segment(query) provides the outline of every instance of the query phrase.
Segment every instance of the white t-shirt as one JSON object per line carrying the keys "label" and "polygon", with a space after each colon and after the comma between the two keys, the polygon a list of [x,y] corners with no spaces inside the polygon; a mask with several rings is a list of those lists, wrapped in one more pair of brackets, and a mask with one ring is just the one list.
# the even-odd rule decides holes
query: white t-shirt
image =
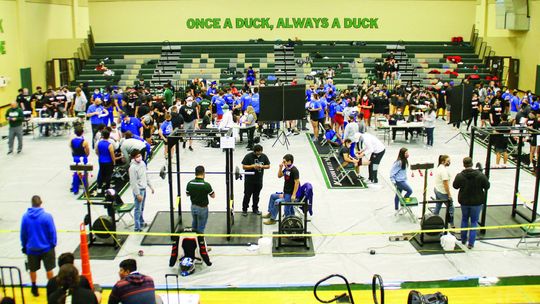
{"label": "white t-shirt", "polygon": [[436,168],[435,173],[435,189],[439,192],[443,194],[448,194],[445,189],[444,186],[443,181],[447,180],[449,184],[450,182],[451,177],[447,167],[446,166],[441,164]]}

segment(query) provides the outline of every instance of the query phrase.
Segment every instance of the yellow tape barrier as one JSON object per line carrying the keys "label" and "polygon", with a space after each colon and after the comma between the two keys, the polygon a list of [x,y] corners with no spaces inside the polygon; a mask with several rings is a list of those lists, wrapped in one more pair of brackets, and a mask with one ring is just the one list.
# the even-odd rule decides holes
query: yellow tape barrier
{"label": "yellow tape barrier", "polygon": [[[390,231],[370,231],[348,232],[326,233],[318,233],[302,234],[302,236],[313,237],[339,237],[388,235],[411,234],[447,232],[452,232],[478,230],[493,230],[502,229],[523,228],[540,227],[540,222],[538,223],[531,223],[507,225],[462,228],[437,229],[423,230],[412,230]],[[179,233],[157,232],[145,232],[117,231],[113,232],[92,230],[91,232],[95,234],[129,235],[160,236],[195,236],[195,233]],[[201,236],[210,237],[239,237],[243,238],[264,237],[269,237],[273,238],[278,237],[298,237],[300,234],[283,234],[279,235],[273,234],[200,234]],[[0,234],[15,233],[19,233],[21,230],[11,230],[6,229],[0,230]],[[79,234],[80,230],[56,230],[60,233],[75,233]]]}

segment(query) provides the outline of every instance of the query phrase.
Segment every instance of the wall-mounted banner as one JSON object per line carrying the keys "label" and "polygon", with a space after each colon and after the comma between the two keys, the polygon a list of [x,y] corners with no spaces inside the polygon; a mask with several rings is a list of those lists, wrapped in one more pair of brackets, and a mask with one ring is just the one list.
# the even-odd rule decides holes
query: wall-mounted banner
{"label": "wall-mounted banner", "polygon": [[187,19],[186,24],[187,29],[262,29],[266,30],[283,29],[325,29],[329,28],[334,29],[379,29],[378,22],[380,18],[362,18],[358,17],[332,18],[308,18],[283,17],[273,21],[272,18],[253,17],[251,18],[191,18]]}

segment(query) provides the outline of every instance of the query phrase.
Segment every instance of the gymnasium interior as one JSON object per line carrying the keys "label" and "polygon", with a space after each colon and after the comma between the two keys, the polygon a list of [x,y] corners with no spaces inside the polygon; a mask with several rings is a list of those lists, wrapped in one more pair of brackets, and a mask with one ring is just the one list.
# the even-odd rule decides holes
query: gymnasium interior
{"label": "gymnasium interior", "polygon": [[[146,303],[463,303],[540,303],[540,229],[538,215],[540,136],[540,0],[421,0],[295,1],[93,0],[0,0],[0,267],[0,303],[131,303],[144,303],[140,300],[113,297],[121,281],[119,266],[124,260],[136,260],[137,272],[152,279],[154,300]],[[147,147],[144,166],[148,182],[144,206],[145,225],[136,230],[137,197],[130,182],[133,152],[111,171],[110,186],[100,189],[102,156],[95,153],[103,139],[93,137],[94,121],[87,106],[103,98],[111,120],[106,128],[124,131],[127,119],[149,122],[128,112],[131,100],[147,99],[152,122],[148,138],[140,139]],[[42,262],[34,283],[29,274],[32,254],[25,246],[23,215],[37,206],[52,216],[55,230],[46,241],[53,242],[54,276],[59,274],[58,256],[72,252],[77,275],[88,280],[96,302],[76,302],[72,287],[64,287],[61,302],[48,295],[45,252],[38,255]],[[485,177],[491,186],[483,190],[477,227],[462,227],[462,191],[454,179],[466,169]],[[203,233],[194,232],[192,196],[185,192],[198,166],[204,166],[214,197],[208,196],[208,222]],[[268,158],[258,207],[243,208],[245,187],[254,174],[245,161],[258,145]],[[169,132],[160,126],[174,111],[167,107],[165,91],[171,91],[176,110],[211,99],[212,109],[197,115],[194,130],[183,125]],[[342,115],[346,121],[366,127],[358,132],[350,156],[344,156],[346,130],[332,117],[331,103],[347,102],[362,115]],[[292,154],[299,181],[296,203],[277,205],[277,219],[271,214],[273,193],[282,193],[290,178],[285,156]],[[440,156],[446,156],[454,213],[449,212],[450,198],[436,211],[435,189]],[[77,129],[89,146],[88,162],[74,163],[73,141]],[[404,150],[408,156],[400,169],[413,194],[404,195],[393,173]],[[244,119],[247,98],[258,117],[252,140]],[[490,107],[498,107],[497,98],[507,103],[508,124],[499,124]],[[371,139],[384,147],[382,159],[363,157]],[[192,263],[185,269],[186,246],[191,240],[196,248]],[[68,97],[41,108],[41,95]],[[231,98],[230,107],[216,108],[221,90]],[[315,119],[312,104],[323,98],[329,102]],[[358,156],[365,163],[356,170],[341,163]],[[83,94],[87,107],[81,111],[71,109]],[[476,242],[467,244],[461,235],[476,232]],[[9,114],[22,107],[20,124]],[[472,167],[463,167],[467,157],[472,158]],[[114,155],[122,160],[121,146]],[[436,117],[428,126],[426,116]],[[200,127],[207,115],[208,127]],[[373,108],[362,108],[363,100]],[[230,125],[222,126],[230,115]],[[433,133],[430,145],[428,127]],[[41,204],[33,205],[37,195]],[[480,100],[481,110],[473,103]]]}

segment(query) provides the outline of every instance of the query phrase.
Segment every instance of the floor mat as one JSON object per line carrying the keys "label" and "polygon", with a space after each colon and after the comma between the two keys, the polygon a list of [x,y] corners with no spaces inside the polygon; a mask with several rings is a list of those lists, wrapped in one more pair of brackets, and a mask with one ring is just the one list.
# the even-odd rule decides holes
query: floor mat
{"label": "floor mat", "polygon": [[[496,226],[513,225],[525,223],[526,222],[519,217],[514,218],[511,216],[512,210],[512,205],[496,205],[496,206],[487,206],[486,222],[486,226]],[[488,239],[498,239],[521,238],[523,234],[523,229],[519,228],[495,229],[486,230],[485,234],[479,233],[477,235],[477,240]],[[454,219],[457,228],[461,226],[461,210],[459,206],[455,206]],[[440,214],[445,214],[445,208],[443,207],[440,212]],[[457,232],[456,236],[459,240],[461,235]],[[523,205],[518,205],[518,208],[523,209]],[[531,213],[530,209],[527,213]]]}
{"label": "floor mat", "polygon": [[[113,246],[96,245],[94,246],[89,246],[89,255],[91,260],[114,260],[121,249],[121,246],[117,248]],[[124,235],[117,235],[118,242],[121,244],[125,242],[128,236]],[[73,253],[76,259],[80,259],[80,244]],[[112,244],[114,240],[110,239],[104,241],[101,239],[97,238],[97,242],[105,242],[108,244]]]}
{"label": "floor mat", "polygon": [[[129,176],[127,170],[122,170],[116,171],[116,169],[111,180],[111,188],[115,189],[116,193],[122,195],[126,190],[129,186]],[[103,194],[97,194],[97,181],[89,186],[88,192],[90,200],[104,200],[105,198]],[[151,156],[148,161],[149,162],[152,160],[158,150],[159,150],[163,143],[160,142],[152,146],[151,152]],[[78,200],[86,200],[84,191],[78,198]]]}
{"label": "floor mat", "polygon": [[[262,234],[262,222],[261,217],[252,213],[248,213],[248,216],[242,216],[241,213],[235,213],[232,229],[232,234]],[[209,234],[226,234],[226,221],[227,219],[225,211],[210,211],[205,232]],[[213,246],[242,246],[250,244],[257,244],[259,237],[230,237],[229,241],[226,237],[206,237],[207,244]],[[170,215],[169,211],[159,211],[154,218],[148,232],[157,232],[166,233],[170,232]],[[171,245],[171,240],[169,236],[158,236],[146,235],[140,244],[144,246],[159,245]],[[192,219],[191,212],[182,212],[182,221],[185,226],[191,226]],[[183,227],[178,222],[178,216],[175,212],[175,224],[177,231]]]}
{"label": "floor mat", "polygon": [[[311,257],[315,256],[315,253],[312,238],[307,236],[307,248],[303,246],[302,242],[298,242],[293,240],[283,239],[282,242],[283,246],[278,247],[278,238],[274,237],[272,240],[272,257]],[[278,232],[274,232],[275,236]]]}
{"label": "floor mat", "polygon": [[[330,150],[328,146],[321,146],[320,141],[314,142],[309,134],[306,134],[312,148],[312,149],[316,156],[326,184],[329,189],[366,189],[367,185],[361,180],[356,177],[355,174],[350,174],[353,184],[348,178],[344,178],[340,183],[337,179],[339,165],[335,159],[331,157],[327,157],[324,155],[328,155]],[[361,171],[367,171],[367,167],[361,167]]]}

